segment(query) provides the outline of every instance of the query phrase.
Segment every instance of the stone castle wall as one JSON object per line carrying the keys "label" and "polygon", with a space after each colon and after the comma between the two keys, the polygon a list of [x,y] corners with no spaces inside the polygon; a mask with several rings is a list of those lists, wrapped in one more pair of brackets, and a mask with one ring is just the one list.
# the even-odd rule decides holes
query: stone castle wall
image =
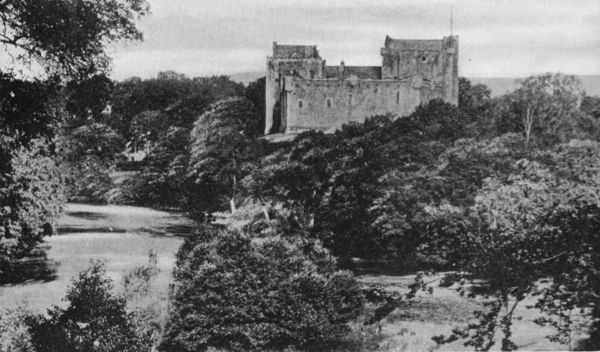
{"label": "stone castle wall", "polygon": [[398,116],[410,115],[419,104],[441,94],[442,88],[433,86],[428,82],[413,79],[397,80],[363,80],[349,81],[327,80],[310,80],[294,79],[286,82],[286,109],[283,114],[287,133],[296,133],[307,130],[317,130],[332,132],[349,122],[362,122],[368,117],[379,115],[392,114]]}
{"label": "stone castle wall", "polygon": [[458,104],[458,38],[450,36],[439,40],[397,40],[386,37],[384,46],[381,50],[382,66],[345,66],[343,62],[338,66],[327,66],[325,60],[319,57],[316,46],[307,46],[273,45],[273,55],[267,59],[265,134],[274,133],[296,133],[307,130],[333,131],[348,122],[362,122],[368,117],[376,115],[392,114],[398,117],[407,116],[420,104],[436,98],[441,99],[454,104]]}

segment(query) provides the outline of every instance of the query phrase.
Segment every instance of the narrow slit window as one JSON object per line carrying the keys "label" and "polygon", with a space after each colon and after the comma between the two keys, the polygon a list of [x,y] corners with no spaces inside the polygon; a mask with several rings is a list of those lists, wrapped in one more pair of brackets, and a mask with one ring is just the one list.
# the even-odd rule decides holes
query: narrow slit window
{"label": "narrow slit window", "polygon": [[349,105],[353,104],[352,103],[352,94],[350,94],[348,98],[349,98],[348,102],[349,100]]}
{"label": "narrow slit window", "polygon": [[327,99],[326,104],[329,109],[331,106],[331,99]]}
{"label": "narrow slit window", "polygon": [[400,93],[398,92],[396,92],[396,104],[399,104],[400,100]]}
{"label": "narrow slit window", "polygon": [[299,99],[298,106],[300,109],[303,108],[303,102],[304,101],[300,100]]}

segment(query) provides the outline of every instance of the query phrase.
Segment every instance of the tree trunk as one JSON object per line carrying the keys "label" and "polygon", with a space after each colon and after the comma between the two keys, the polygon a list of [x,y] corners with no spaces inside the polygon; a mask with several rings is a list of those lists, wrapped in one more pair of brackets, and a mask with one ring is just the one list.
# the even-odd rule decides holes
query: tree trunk
{"label": "tree trunk", "polygon": [[230,201],[231,213],[234,214],[236,210],[235,199],[236,196],[237,180],[235,173],[232,178],[233,183],[232,188],[232,195]]}
{"label": "tree trunk", "polygon": [[533,110],[530,104],[529,106],[528,104],[525,116],[523,120],[523,125],[525,133],[526,141],[526,145],[528,145],[530,141],[531,136],[531,132],[533,124]]}

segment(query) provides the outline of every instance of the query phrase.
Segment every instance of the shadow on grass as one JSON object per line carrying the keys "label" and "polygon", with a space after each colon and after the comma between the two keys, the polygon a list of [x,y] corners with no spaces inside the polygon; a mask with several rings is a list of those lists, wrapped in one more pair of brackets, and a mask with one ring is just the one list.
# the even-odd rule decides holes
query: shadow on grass
{"label": "shadow on grass", "polygon": [[57,234],[59,235],[63,234],[78,233],[92,233],[90,232],[98,233],[96,232],[103,233],[103,232],[110,233],[124,233],[128,231],[120,228],[106,227],[91,227],[69,226],[59,226],[57,229]]}
{"label": "shadow on grass", "polygon": [[38,282],[47,282],[55,280],[57,277],[57,270],[59,263],[48,259],[46,247],[38,247],[29,256],[14,262],[8,263],[0,263],[0,285],[9,285]]}
{"label": "shadow on grass", "polygon": [[143,228],[139,231],[150,234],[154,236],[167,236],[184,237],[189,235],[195,231],[195,227],[191,225],[168,225],[161,228]]}
{"label": "shadow on grass", "polygon": [[103,219],[109,217],[105,214],[95,212],[75,211],[67,211],[66,214],[70,216],[84,219],[89,220],[98,220]]}

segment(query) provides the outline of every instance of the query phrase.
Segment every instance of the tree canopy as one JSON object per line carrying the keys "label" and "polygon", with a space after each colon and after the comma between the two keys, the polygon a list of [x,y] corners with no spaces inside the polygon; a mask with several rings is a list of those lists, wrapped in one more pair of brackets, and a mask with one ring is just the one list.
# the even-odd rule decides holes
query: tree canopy
{"label": "tree canopy", "polygon": [[[105,44],[122,39],[142,39],[142,34],[138,29],[135,22],[137,18],[148,13],[149,9],[145,0],[78,0],[74,1],[64,0],[5,0],[0,2],[0,20],[3,27],[0,42],[22,63],[28,64],[36,60],[48,73],[66,75],[76,77],[84,77],[95,72],[108,69],[109,59],[105,51]],[[10,72],[10,68],[4,70]]]}

